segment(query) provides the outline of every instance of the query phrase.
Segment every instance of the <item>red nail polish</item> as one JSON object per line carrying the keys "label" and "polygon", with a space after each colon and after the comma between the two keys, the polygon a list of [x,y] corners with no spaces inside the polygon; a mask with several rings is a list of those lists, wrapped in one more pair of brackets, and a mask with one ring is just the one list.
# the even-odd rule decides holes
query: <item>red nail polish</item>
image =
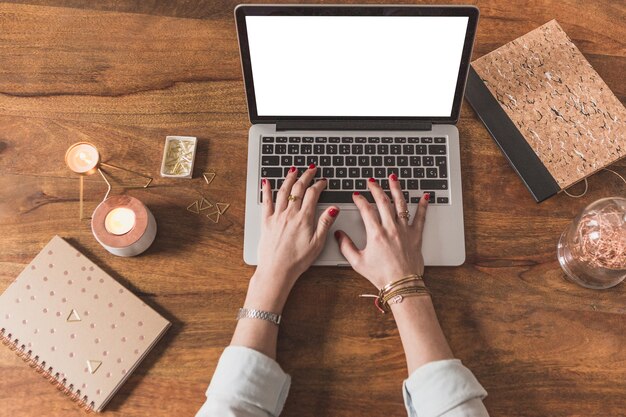
{"label": "red nail polish", "polygon": [[337,209],[333,208],[332,207],[329,211],[329,215],[334,218],[335,217],[338,215],[339,211]]}
{"label": "red nail polish", "polygon": [[370,177],[368,181],[371,182],[376,182],[375,178]]}
{"label": "red nail polish", "polygon": [[262,180],[262,185],[265,186],[267,182],[267,181],[264,177]]}
{"label": "red nail polish", "polygon": [[326,177],[324,177],[320,179],[323,181],[328,181]]}
{"label": "red nail polish", "polygon": [[360,194],[360,192],[356,191],[354,192],[353,193],[354,196],[359,196]]}
{"label": "red nail polish", "polygon": [[309,167],[309,169],[313,169],[317,166],[314,164],[310,164]]}
{"label": "red nail polish", "polygon": [[292,166],[289,170],[290,173],[292,173],[296,171],[296,167],[294,166]]}
{"label": "red nail polish", "polygon": [[338,240],[340,239],[341,235],[340,230],[339,232],[338,230],[334,232],[334,237]]}
{"label": "red nail polish", "polygon": [[396,174],[394,173],[393,172],[390,176],[390,179],[393,181],[398,181],[398,178]]}
{"label": "red nail polish", "polygon": [[429,201],[430,197],[430,195],[431,194],[428,193],[424,194],[424,197],[426,201]]}

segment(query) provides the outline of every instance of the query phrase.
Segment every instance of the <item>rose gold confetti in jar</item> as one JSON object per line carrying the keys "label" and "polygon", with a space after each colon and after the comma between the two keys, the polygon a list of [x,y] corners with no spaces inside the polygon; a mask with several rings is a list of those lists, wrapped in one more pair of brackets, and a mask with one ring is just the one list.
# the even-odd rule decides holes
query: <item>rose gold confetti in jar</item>
{"label": "rose gold confetti in jar", "polygon": [[564,231],[557,246],[557,257],[568,279],[584,287],[595,289],[604,289],[612,287],[623,281],[626,277],[626,198],[618,197],[611,197],[598,200],[585,208]]}

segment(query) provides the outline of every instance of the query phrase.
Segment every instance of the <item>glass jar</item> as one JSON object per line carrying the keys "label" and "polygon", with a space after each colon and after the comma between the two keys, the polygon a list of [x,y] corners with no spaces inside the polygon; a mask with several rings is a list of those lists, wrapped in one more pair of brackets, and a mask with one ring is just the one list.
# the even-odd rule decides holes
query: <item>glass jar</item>
{"label": "glass jar", "polygon": [[557,256],[561,266],[568,279],[584,287],[595,289],[604,289],[612,287],[623,281],[626,277],[626,198],[618,197],[610,197],[598,200],[586,207],[563,232],[557,246]]}

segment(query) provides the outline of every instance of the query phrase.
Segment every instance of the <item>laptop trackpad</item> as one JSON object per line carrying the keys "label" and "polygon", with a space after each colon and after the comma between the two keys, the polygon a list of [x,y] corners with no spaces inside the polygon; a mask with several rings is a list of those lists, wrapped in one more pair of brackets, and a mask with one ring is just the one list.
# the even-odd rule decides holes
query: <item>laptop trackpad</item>
{"label": "laptop trackpad", "polygon": [[[341,230],[347,234],[354,242],[359,249],[364,249],[366,242],[366,237],[364,225],[361,216],[357,209],[347,208],[342,209],[329,233],[324,249],[314,264],[319,265],[327,265],[331,264],[338,265],[347,265],[348,263],[340,252],[336,239],[334,237],[335,230]],[[318,209],[317,214],[318,218],[324,209]]]}

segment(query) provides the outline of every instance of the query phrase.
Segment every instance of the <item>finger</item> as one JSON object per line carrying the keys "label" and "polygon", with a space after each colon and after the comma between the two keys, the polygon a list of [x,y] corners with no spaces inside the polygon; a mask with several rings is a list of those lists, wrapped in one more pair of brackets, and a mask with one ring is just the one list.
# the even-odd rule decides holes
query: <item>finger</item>
{"label": "finger", "polygon": [[421,243],[426,216],[430,195],[431,194],[425,193],[419,201],[415,217],[412,226],[415,230],[415,233],[418,240]]}
{"label": "finger", "polygon": [[334,223],[336,218],[339,214],[339,210],[336,206],[332,206],[325,210],[320,217],[318,221],[316,232],[316,239],[320,242],[325,243],[328,232]]}
{"label": "finger", "polygon": [[322,178],[313,185],[309,187],[306,191],[302,200],[301,210],[306,210],[307,213],[312,215],[315,214],[316,209],[318,200],[321,193],[327,186],[327,178]]}
{"label": "finger", "polygon": [[299,210],[302,204],[302,201],[306,190],[309,186],[314,177],[315,173],[317,169],[315,164],[311,164],[308,169],[304,171],[298,180],[293,184],[290,194],[296,197],[296,199],[288,202],[288,208],[294,210]]}
{"label": "finger", "polygon": [[375,201],[379,212],[382,224],[385,225],[395,222],[395,213],[393,213],[389,198],[382,189],[382,188],[374,178],[369,178],[368,182],[368,186]]}
{"label": "finger", "polygon": [[288,202],[288,197],[291,192],[292,186],[296,182],[297,178],[297,170],[293,165],[289,170],[282,185],[278,191],[274,211],[277,212],[281,212],[285,210],[287,206]]}
{"label": "finger", "polygon": [[272,215],[274,210],[274,204],[272,200],[272,191],[270,182],[264,177],[261,182],[262,186],[263,202],[263,206],[262,211],[264,217],[268,217]]}
{"label": "finger", "polygon": [[361,253],[357,247],[356,247],[351,238],[342,231],[336,230],[334,236],[338,243],[340,251],[354,269],[360,263]]}
{"label": "finger", "polygon": [[407,208],[407,204],[404,198],[401,187],[400,183],[396,174],[392,173],[389,177],[389,181],[391,193],[396,211],[396,213],[399,223],[406,225],[408,224],[408,219],[405,217],[400,217],[400,213],[406,213]]}
{"label": "finger", "polygon": [[381,227],[381,223],[379,218],[374,207],[368,202],[368,200],[357,191],[353,193],[353,200],[355,204],[359,211],[364,223],[366,231],[366,234],[371,234],[376,228]]}

